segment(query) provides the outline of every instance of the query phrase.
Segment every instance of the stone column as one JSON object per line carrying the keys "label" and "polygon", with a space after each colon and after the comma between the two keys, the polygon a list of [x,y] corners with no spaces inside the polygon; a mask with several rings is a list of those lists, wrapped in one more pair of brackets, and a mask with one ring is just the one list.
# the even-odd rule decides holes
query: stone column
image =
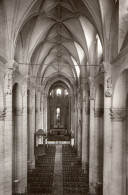
{"label": "stone column", "polygon": [[89,109],[88,92],[84,90],[83,93],[82,111],[82,168],[86,170],[88,170],[89,162]]}
{"label": "stone column", "polygon": [[31,107],[29,108],[29,112],[30,116],[28,117],[30,117],[29,124],[30,122],[29,127],[30,127],[29,132],[29,136],[28,134],[29,138],[29,164],[28,168],[30,169],[34,169],[35,167],[35,163],[34,148],[34,141],[35,125],[35,89],[34,86],[31,90],[31,95],[30,93],[31,99]]}
{"label": "stone column", "polygon": [[77,109],[78,110],[77,123],[78,124],[77,133],[78,140],[77,141],[77,151],[78,157],[81,157],[82,155],[82,128],[81,113],[81,104],[80,95],[80,91],[79,89],[78,94]]}
{"label": "stone column", "polygon": [[124,157],[123,159],[124,148],[124,144],[125,140],[124,136],[125,130],[125,125],[124,121],[126,117],[126,114],[124,109],[112,109],[111,113],[112,125],[112,173],[111,190],[111,195],[124,195],[123,182],[123,165]]}
{"label": "stone column", "polygon": [[41,94],[41,127],[43,130],[43,94]]}
{"label": "stone column", "polygon": [[74,134],[75,138],[74,143],[75,141],[75,148],[77,148],[77,143],[78,139],[77,138],[78,124],[77,121],[78,121],[77,117],[78,118],[77,103],[76,93],[75,95],[75,106],[74,110],[75,114],[74,112],[75,124],[75,133]]}
{"label": "stone column", "polygon": [[90,192],[93,193],[94,176],[94,134],[95,130],[94,121],[94,110],[95,96],[95,92],[94,79],[91,77],[89,77],[89,82],[88,80],[90,91],[90,126],[89,133],[90,131],[89,140],[89,178]]}
{"label": "stone column", "polygon": [[[37,91],[36,96],[36,130],[37,132],[40,128],[41,130],[41,92],[39,91]],[[39,90],[39,89],[38,88],[38,90]]]}
{"label": "stone column", "polygon": [[111,65],[107,62],[103,62],[103,64],[101,66],[101,73],[105,74],[104,75],[104,133],[103,131],[104,137],[104,152],[103,169],[103,194],[106,195],[110,195],[111,193],[111,146],[111,136],[112,138],[111,127],[110,110],[111,106],[112,88],[112,84],[111,69]]}
{"label": "stone column", "polygon": [[4,130],[5,116],[5,110],[1,110],[3,111],[0,111],[0,194],[4,194]]}
{"label": "stone column", "polygon": [[44,118],[43,119],[44,129],[46,132],[47,134],[47,95],[45,94],[43,99],[44,107],[43,105],[44,110],[43,108],[43,114]]}
{"label": "stone column", "polygon": [[5,124],[4,139],[4,195],[8,195],[12,194],[12,159],[12,130],[13,132],[12,125],[12,82],[13,76],[12,76],[14,71],[17,66],[17,65],[14,61],[11,61],[7,64],[6,65],[5,85],[5,90],[6,112]]}
{"label": "stone column", "polygon": [[74,108],[75,104],[75,99],[74,95],[71,95],[71,129],[73,132],[75,127],[74,118],[74,110],[75,112]]}
{"label": "stone column", "polygon": [[22,135],[23,137],[22,130],[22,122],[23,108],[16,108],[14,115],[15,114],[14,118],[15,116],[15,128],[14,126],[15,130],[15,176],[14,180],[15,186],[15,193],[19,193],[19,194],[23,192],[24,190],[22,188],[23,181],[22,179],[23,175],[21,174],[23,174],[22,165],[22,161],[24,157],[21,155],[23,155],[22,150],[23,145],[22,144],[23,139]]}
{"label": "stone column", "polygon": [[103,149],[102,141],[103,143],[103,134],[102,136],[103,128],[102,130],[103,126],[103,108],[96,108],[95,111],[94,116],[95,114],[95,139],[94,143],[95,153],[95,157],[94,155],[95,159],[94,168],[95,180],[96,184],[101,183],[102,183],[102,178],[103,170],[101,169],[103,169],[101,162],[102,164],[102,158],[103,152],[102,147]]}
{"label": "stone column", "polygon": [[74,98],[75,100],[74,95],[71,95],[71,145],[74,146],[75,142],[74,143],[75,139],[74,141],[75,135],[74,137],[75,129],[75,119],[74,121],[75,115],[75,103]]}
{"label": "stone column", "polygon": [[23,119],[22,117],[23,121],[22,136],[22,193],[26,192],[25,191],[25,187],[27,186],[27,164],[28,148],[28,128],[27,130],[28,126],[27,128],[28,123],[27,110],[27,84],[28,86],[27,81],[26,79],[23,84]]}

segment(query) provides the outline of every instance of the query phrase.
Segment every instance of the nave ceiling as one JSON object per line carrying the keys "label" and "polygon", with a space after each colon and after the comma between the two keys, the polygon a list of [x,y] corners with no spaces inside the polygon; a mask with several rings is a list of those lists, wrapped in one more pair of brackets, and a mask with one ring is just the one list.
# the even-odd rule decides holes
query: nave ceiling
{"label": "nave ceiling", "polygon": [[[71,84],[79,84],[83,78],[90,76],[95,76],[98,72],[100,63],[106,58],[113,57],[110,52],[113,48],[112,44],[109,45],[109,41],[112,41],[113,35],[112,25],[115,16],[114,13],[118,6],[118,1],[112,0],[103,1],[101,0],[49,0],[10,0],[12,1],[3,0],[3,8],[1,3],[1,9],[4,8],[3,12],[3,16],[7,22],[5,37],[8,33],[8,39],[6,39],[6,46],[5,51],[6,55],[6,59],[14,59],[18,64],[19,71],[23,74],[28,74],[31,82],[39,84],[46,84],[46,80],[56,77],[60,78],[68,78]],[[115,51],[114,55],[117,55],[118,47]],[[107,14],[109,9],[109,15]],[[125,34],[124,37],[126,41]]]}

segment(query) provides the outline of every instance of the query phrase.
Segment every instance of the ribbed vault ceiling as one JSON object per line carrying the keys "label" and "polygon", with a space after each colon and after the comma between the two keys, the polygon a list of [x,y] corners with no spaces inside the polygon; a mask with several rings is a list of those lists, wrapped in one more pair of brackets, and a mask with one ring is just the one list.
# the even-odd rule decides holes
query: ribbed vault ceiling
{"label": "ribbed vault ceiling", "polygon": [[[100,38],[102,39],[100,32],[101,26],[100,16],[100,12],[98,1],[94,1],[92,7],[98,8],[96,14],[94,9],[92,13],[88,8],[88,3],[86,4],[81,0],[38,0],[31,8],[25,17],[19,33],[17,40],[15,56],[16,61],[22,64],[25,63],[29,65],[29,74],[32,80],[37,79],[39,84],[49,77],[53,75],[64,75],[72,80],[77,81],[81,70],[85,73],[88,69],[86,67],[82,68],[82,66],[86,66],[87,62],[91,62],[90,58],[91,54],[91,50],[95,43],[96,39],[96,34],[98,33]],[[95,19],[99,16],[99,20]],[[89,2],[92,3],[92,0]],[[94,16],[97,15],[97,17]]]}

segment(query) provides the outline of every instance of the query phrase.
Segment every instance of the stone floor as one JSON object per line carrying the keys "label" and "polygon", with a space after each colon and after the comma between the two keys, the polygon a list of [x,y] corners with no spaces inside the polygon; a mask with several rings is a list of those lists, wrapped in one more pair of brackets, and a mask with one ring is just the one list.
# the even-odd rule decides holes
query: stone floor
{"label": "stone floor", "polygon": [[56,150],[55,159],[54,174],[53,190],[53,195],[63,195],[63,173],[62,158],[62,145],[56,145]]}

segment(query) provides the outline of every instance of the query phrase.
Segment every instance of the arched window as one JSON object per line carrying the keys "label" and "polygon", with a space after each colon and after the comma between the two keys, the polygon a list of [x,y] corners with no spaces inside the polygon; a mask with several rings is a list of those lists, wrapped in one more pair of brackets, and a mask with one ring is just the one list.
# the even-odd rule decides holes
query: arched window
{"label": "arched window", "polygon": [[68,95],[68,91],[66,90],[64,91],[65,95]]}
{"label": "arched window", "polygon": [[60,117],[60,108],[57,108],[56,111],[57,115],[56,116],[58,120]]}
{"label": "arched window", "polygon": [[56,91],[57,96],[62,94],[62,91],[59,87]]}

